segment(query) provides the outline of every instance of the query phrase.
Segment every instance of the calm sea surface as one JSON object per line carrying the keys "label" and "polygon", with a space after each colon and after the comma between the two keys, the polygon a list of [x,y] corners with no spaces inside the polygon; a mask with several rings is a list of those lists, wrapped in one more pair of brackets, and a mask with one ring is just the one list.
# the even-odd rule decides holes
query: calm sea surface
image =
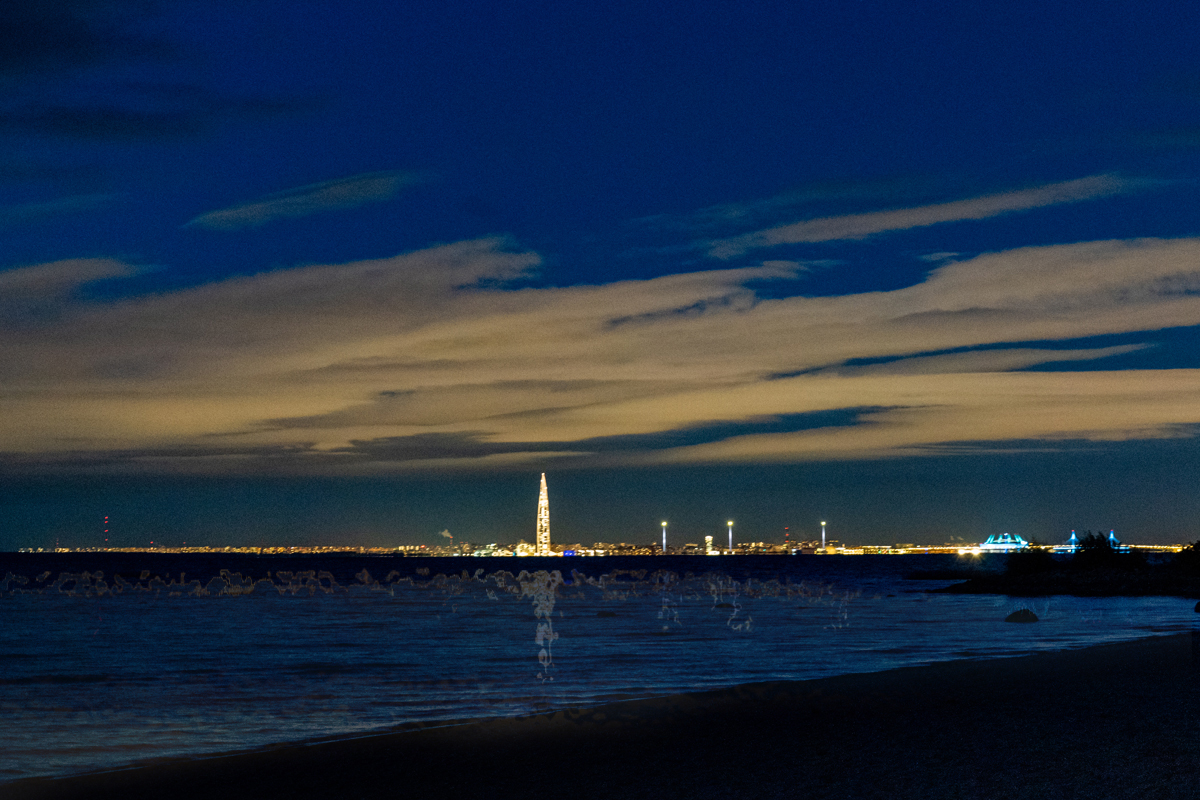
{"label": "calm sea surface", "polygon": [[[1175,598],[1019,598],[927,594],[951,580],[908,580],[910,572],[954,567],[952,556],[492,559],[0,554],[0,781],[110,768],[146,760],[252,748],[279,742],[381,730],[403,722],[501,715],[770,680],[805,679],[964,658],[999,657],[1191,630],[1194,602]],[[1032,625],[1005,624],[1004,616],[1022,606],[1033,609],[1042,622]]]}

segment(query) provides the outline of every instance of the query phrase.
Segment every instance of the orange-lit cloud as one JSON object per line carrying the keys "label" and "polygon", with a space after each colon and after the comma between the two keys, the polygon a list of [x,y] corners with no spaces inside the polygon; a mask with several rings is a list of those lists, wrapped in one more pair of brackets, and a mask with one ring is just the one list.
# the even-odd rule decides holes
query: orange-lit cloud
{"label": "orange-lit cloud", "polygon": [[785,262],[591,286],[512,289],[506,282],[539,265],[537,254],[513,250],[503,239],[459,243],[380,260],[273,271],[172,292],[114,300],[84,299],[78,290],[90,282],[129,275],[134,268],[116,261],[59,262],[0,273],[4,299],[0,450],[25,463],[87,463],[112,468],[376,470],[527,463],[555,458],[603,464],[844,458],[936,451],[964,443],[1171,436],[1200,421],[1200,373],[1194,370],[1053,372],[1012,372],[1032,366],[1100,359],[1133,351],[1139,346],[1056,348],[1047,342],[1200,323],[1200,239],[1110,241],[1010,250],[943,265],[907,289],[832,297],[760,298],[748,285],[794,277],[799,267]]}

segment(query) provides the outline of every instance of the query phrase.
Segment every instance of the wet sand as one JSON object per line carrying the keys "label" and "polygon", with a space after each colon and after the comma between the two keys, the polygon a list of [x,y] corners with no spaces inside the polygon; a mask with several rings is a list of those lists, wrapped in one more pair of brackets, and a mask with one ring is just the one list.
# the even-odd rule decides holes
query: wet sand
{"label": "wet sand", "polygon": [[273,798],[603,798],[922,798],[1194,798],[1200,780],[1200,634],[1193,633],[1021,658],[958,662],[801,682],[772,683],[516,719],[490,720],[445,727],[421,727],[356,739],[277,747],[252,753],[178,762],[59,780],[32,780],[0,786],[0,798]]}

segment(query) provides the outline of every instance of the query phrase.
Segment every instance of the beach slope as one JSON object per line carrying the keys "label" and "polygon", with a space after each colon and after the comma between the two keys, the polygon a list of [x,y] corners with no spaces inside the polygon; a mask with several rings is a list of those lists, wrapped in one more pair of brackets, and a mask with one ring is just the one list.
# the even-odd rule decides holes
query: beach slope
{"label": "beach slope", "polygon": [[506,798],[550,796],[574,798],[890,798],[1193,798],[1200,769],[1200,640],[1193,633],[1010,659],[965,661],[800,682],[762,684],[515,719],[487,720],[445,727],[419,727],[356,739],[277,747],[251,753],[159,764],[135,769],[56,780],[31,780],[0,786],[0,797],[16,800],[186,798]]}

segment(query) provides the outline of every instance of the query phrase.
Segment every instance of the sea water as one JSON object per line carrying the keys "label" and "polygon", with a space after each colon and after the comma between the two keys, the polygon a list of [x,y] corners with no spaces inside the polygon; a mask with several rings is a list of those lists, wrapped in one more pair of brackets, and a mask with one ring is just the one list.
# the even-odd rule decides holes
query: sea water
{"label": "sea water", "polygon": [[[1192,602],[1174,598],[1023,598],[929,593],[951,580],[911,580],[913,571],[954,567],[955,557],[930,556],[523,559],[373,559],[129,556],[0,560],[0,781],[114,768],[151,760],[249,749],[281,742],[363,734],[403,724],[525,714],[551,709],[776,680],[800,680],[967,658],[995,658],[1191,630]],[[1003,622],[1017,608],[1031,608],[1041,620],[1032,626]]]}

